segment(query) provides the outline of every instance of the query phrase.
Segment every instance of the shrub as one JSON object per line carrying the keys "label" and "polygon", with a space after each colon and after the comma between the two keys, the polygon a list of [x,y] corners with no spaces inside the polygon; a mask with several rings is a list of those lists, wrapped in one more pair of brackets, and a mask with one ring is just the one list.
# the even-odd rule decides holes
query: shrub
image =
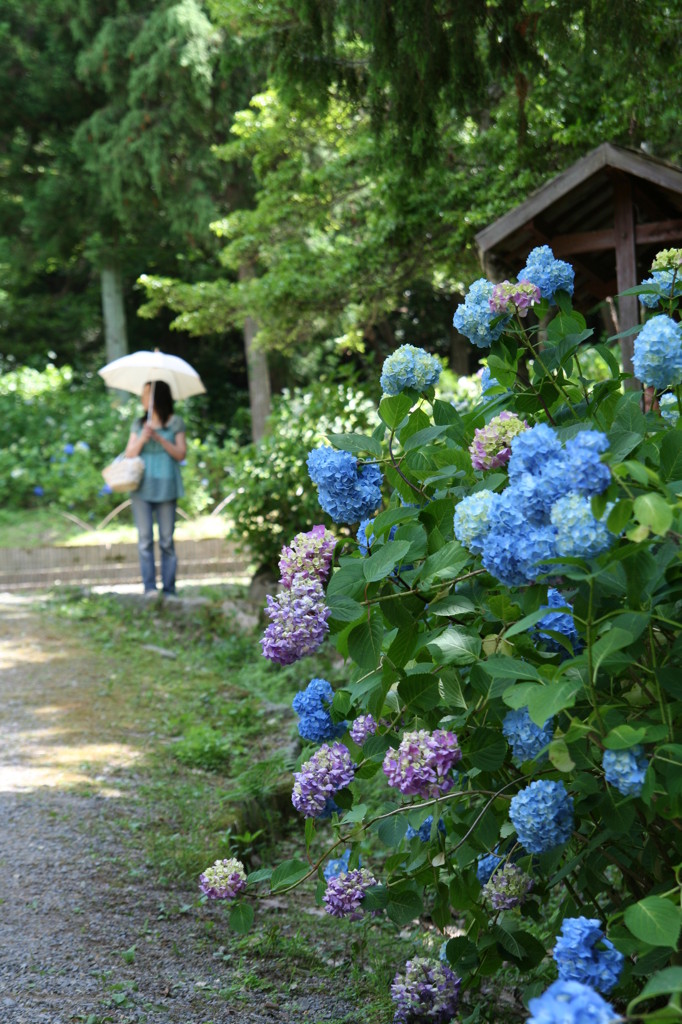
{"label": "shrub", "polygon": [[[545,993],[531,1003],[533,1020],[560,1021],[635,1019],[677,1020],[682,982],[676,951],[680,934],[679,823],[682,813],[682,586],[680,482],[682,478],[682,421],[641,407],[641,392],[623,389],[624,376],[609,348],[596,345],[611,372],[608,379],[589,379],[580,371],[592,336],[569,298],[573,270],[541,246],[521,273],[546,292],[537,304],[538,321],[552,313],[543,345],[512,297],[522,291],[509,284],[505,307],[493,309],[482,299],[494,289],[481,281],[457,320],[476,343],[491,340],[488,364],[495,383],[471,412],[461,414],[432,390],[403,389],[379,403],[380,427],[363,439],[354,434],[330,439],[336,448],[383,469],[386,496],[361,544],[343,534],[326,592],[330,633],[347,666],[347,680],[334,693],[331,718],[350,727],[329,752],[305,753],[295,786],[307,785],[303,809],[307,860],[293,859],[251,877],[248,890],[270,878],[277,893],[322,874],[326,858],[350,848],[349,871],[361,863],[379,882],[360,895],[363,909],[385,914],[398,928],[424,917],[450,937],[442,952],[469,998],[508,964],[525,976],[524,1000]],[[669,387],[679,410],[682,332],[648,327],[639,359],[645,383]],[[475,436],[503,408],[529,423],[512,441],[507,465],[475,471],[469,451]],[[596,987],[557,977],[554,946],[562,963],[593,971]],[[679,321],[677,290],[658,288],[665,319]],[[440,992],[434,961],[424,961],[415,989],[429,981],[430,998]],[[680,273],[682,250],[661,254],[652,269]],[[405,825],[428,817],[440,826],[411,839]],[[352,724],[370,713],[378,725],[372,736]],[[423,1019],[401,1000],[394,1020]],[[450,1019],[454,1008],[429,1010],[429,1019]],[[298,475],[294,487],[311,490]]]}
{"label": "shrub", "polygon": [[306,389],[286,390],[274,399],[266,437],[257,445],[227,446],[223,458],[228,480],[222,486],[233,491],[228,511],[233,522],[232,535],[250,550],[262,565],[275,571],[281,547],[287,539],[321,519],[322,515],[305,466],[305,454],[326,436],[373,428],[378,422],[373,404],[362,391],[349,385],[333,385],[321,383]]}

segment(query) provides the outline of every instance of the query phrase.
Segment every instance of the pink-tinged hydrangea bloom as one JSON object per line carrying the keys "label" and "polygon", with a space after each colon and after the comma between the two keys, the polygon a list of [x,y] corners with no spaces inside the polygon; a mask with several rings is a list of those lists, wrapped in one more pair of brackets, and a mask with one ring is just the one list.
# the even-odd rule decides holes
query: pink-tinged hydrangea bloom
{"label": "pink-tinged hydrangea bloom", "polygon": [[354,777],[354,768],[348,748],[342,743],[336,742],[332,745],[323,744],[309,761],[304,763],[299,771],[294,774],[295,780],[292,795],[292,802],[295,808],[303,813],[305,817],[318,817],[324,812],[328,799],[340,790],[350,784]]}
{"label": "pink-tinged hydrangea bloom", "polygon": [[376,734],[377,724],[372,714],[360,716],[354,720],[350,728],[350,736],[353,741],[361,747],[369,736]]}
{"label": "pink-tinged hydrangea bloom", "polygon": [[377,880],[368,869],[360,868],[351,871],[342,873],[335,877],[329,879],[323,900],[326,904],[327,913],[336,917],[347,917],[351,920],[359,920],[362,916],[361,904],[368,888],[377,884]]}
{"label": "pink-tinged hydrangea bloom", "polygon": [[211,899],[235,899],[247,888],[247,879],[242,862],[235,858],[218,860],[200,875],[199,885],[202,892]]}
{"label": "pink-tinged hydrangea bloom", "polygon": [[296,576],[325,583],[328,577],[333,557],[336,541],[335,536],[322,525],[316,525],[310,531],[297,534],[293,539],[290,546],[283,546],[279,562],[281,582],[285,587],[290,588]]}
{"label": "pink-tinged hydrangea bloom", "polygon": [[491,311],[496,314],[518,314],[522,317],[526,316],[529,308],[534,304],[540,302],[542,297],[540,289],[537,285],[529,281],[521,281],[515,284],[505,280],[494,287],[489,303]]}
{"label": "pink-tinged hydrangea bloom", "polygon": [[274,662],[285,665],[293,663],[317,650],[322,645],[329,628],[327,622],[331,611],[324,603],[324,593],[320,581],[295,576],[289,588],[284,590],[275,598],[268,594],[266,613],[271,620],[261,641],[264,656]]}
{"label": "pink-tinged hydrangea bloom", "polygon": [[383,769],[390,785],[396,787],[405,795],[416,795],[424,797],[434,797],[448,792],[455,784],[451,773],[454,766],[461,758],[461,751],[455,733],[443,730],[437,730],[431,733],[425,730],[419,730],[405,733],[397,750],[391,749],[386,753],[383,763]]}
{"label": "pink-tinged hydrangea bloom", "polygon": [[474,440],[469,448],[472,458],[472,465],[475,470],[487,470],[504,466],[509,461],[511,454],[511,442],[513,438],[528,428],[528,424],[515,414],[505,410],[495,417],[483,428],[476,428]]}

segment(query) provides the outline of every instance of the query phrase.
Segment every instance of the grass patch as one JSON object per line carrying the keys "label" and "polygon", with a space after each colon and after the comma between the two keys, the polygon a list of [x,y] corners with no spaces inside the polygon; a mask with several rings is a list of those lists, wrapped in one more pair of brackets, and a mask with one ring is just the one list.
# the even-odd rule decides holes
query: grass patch
{"label": "grass patch", "polygon": [[[130,507],[123,510],[104,530],[96,527],[104,518],[104,514],[90,526],[85,526],[79,517],[69,518],[70,514],[52,509],[0,510],[0,548],[32,549],[45,546],[72,546],[137,543],[137,534],[132,519]],[[213,516],[204,516],[189,520],[178,517],[175,533],[176,540],[200,540],[226,537],[230,525],[225,514]]]}
{"label": "grass patch", "polygon": [[[213,588],[211,603],[199,608],[129,604],[112,597],[62,593],[54,598],[47,612],[63,629],[92,651],[93,660],[110,667],[99,693],[112,728],[127,731],[145,751],[128,783],[122,768],[108,781],[130,791],[127,815],[117,823],[122,861],[135,870],[133,852],[143,848],[146,863],[152,866],[159,890],[182,883],[195,895],[199,872],[218,858],[238,856],[250,870],[304,855],[303,824],[291,805],[292,772],[300,752],[296,718],[291,708],[292,696],[315,676],[328,679],[334,687],[345,680],[331,648],[290,667],[274,666],[262,657],[258,636],[236,628],[220,608],[226,597],[239,598],[238,588]],[[244,991],[260,990],[272,1001],[292,1006],[303,1024],[319,1024],[296,1008],[296,1000],[331,988],[350,1009],[330,1024],[357,1024],[359,1006],[364,1024],[382,1024],[394,1016],[389,983],[412,955],[437,955],[442,937],[433,930],[426,937],[418,924],[400,929],[383,917],[360,922],[331,919],[322,911],[323,886],[310,881],[285,896],[272,896],[264,884],[255,905],[256,924],[248,935],[238,935],[228,926],[229,908],[209,903],[204,909],[206,954],[230,964],[230,989],[220,993],[234,1006]],[[474,1021],[515,1019],[479,998],[479,1007],[469,1006],[461,1019]],[[371,838],[361,855],[380,872],[387,848],[370,848]],[[331,843],[332,830],[322,828],[310,851],[313,858]],[[172,652],[175,659],[161,657],[148,646]],[[367,800],[371,802],[374,780],[367,779]]]}

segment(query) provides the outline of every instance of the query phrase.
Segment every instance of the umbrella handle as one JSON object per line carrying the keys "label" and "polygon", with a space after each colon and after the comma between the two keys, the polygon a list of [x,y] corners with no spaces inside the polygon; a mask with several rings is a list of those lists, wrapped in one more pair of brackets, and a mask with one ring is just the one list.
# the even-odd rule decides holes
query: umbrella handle
{"label": "umbrella handle", "polygon": [[153,411],[155,386],[155,381],[152,381],[150,391],[149,401],[147,413],[147,421],[151,426],[151,419]]}

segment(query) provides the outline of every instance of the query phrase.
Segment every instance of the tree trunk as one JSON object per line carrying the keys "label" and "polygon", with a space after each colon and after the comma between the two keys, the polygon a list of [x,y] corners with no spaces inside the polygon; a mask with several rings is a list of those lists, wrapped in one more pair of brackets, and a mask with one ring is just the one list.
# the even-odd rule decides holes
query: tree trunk
{"label": "tree trunk", "polygon": [[102,309],[107,363],[127,354],[128,350],[126,323],[123,293],[123,282],[121,273],[119,268],[111,263],[102,267],[100,272],[101,280]]}
{"label": "tree trunk", "polygon": [[263,349],[254,344],[254,340],[257,333],[257,324],[251,317],[247,317],[244,324],[244,344],[247,366],[251,420],[252,440],[256,443],[264,436],[267,418],[271,410],[271,393],[267,355]]}
{"label": "tree trunk", "polygon": [[[248,380],[252,439],[255,444],[265,435],[266,421],[271,409],[271,391],[267,353],[255,343],[258,328],[255,319],[247,317],[244,324],[243,334]],[[239,269],[239,280],[248,279],[252,273],[251,267],[244,266]]]}

